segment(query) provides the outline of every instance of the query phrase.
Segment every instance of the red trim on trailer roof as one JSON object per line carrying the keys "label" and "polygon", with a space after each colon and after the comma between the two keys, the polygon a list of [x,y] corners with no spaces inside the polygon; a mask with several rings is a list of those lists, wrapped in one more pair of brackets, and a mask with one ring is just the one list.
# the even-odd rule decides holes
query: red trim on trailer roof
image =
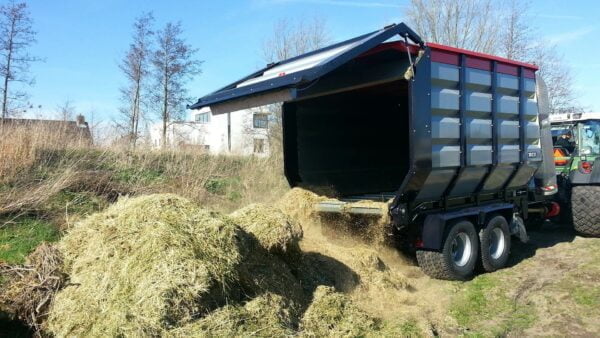
{"label": "red trim on trailer roof", "polygon": [[466,59],[466,66],[470,68],[473,68],[487,71],[491,71],[492,69],[491,61],[489,59],[479,58],[480,57],[467,56]]}
{"label": "red trim on trailer roof", "polygon": [[452,47],[429,42],[425,44],[432,49],[439,51],[454,53],[463,54],[470,56],[496,61],[507,64],[507,65],[520,66],[534,70],[534,71],[539,69],[539,67],[535,65],[508,59],[488,54],[471,51],[459,48]]}
{"label": "red trim on trailer roof", "polygon": [[461,63],[460,62],[459,54],[451,52],[449,52],[441,50],[436,50],[431,52],[431,60],[432,62],[436,62],[455,65],[457,66]]}
{"label": "red trim on trailer roof", "polygon": [[523,72],[523,76],[527,78],[535,79],[535,71],[530,69],[524,69]]}
{"label": "red trim on trailer roof", "polygon": [[[498,61],[497,70],[500,73],[518,76],[518,66],[523,66],[523,76],[527,78],[535,78],[535,72],[539,68],[535,65],[511,60],[487,54],[475,52],[457,48],[431,43],[426,44],[432,49],[431,58],[432,62],[436,62],[455,65],[460,65],[460,54],[465,54],[467,67],[489,71],[493,70],[491,61]],[[406,44],[401,41],[394,41],[380,44],[372,49],[360,55],[359,58],[364,57],[388,50],[395,50],[401,52],[406,52]],[[408,46],[411,54],[418,54],[420,48],[416,45],[410,44]]]}
{"label": "red trim on trailer roof", "polygon": [[497,72],[499,73],[506,74],[510,75],[517,76],[519,75],[517,66],[503,63],[498,63],[497,66]]}

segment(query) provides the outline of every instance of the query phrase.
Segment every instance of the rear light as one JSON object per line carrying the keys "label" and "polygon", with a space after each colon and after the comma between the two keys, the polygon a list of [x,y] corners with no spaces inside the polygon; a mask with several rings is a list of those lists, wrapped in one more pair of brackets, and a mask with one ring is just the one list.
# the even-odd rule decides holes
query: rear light
{"label": "rear light", "polygon": [[546,192],[553,191],[557,189],[557,185],[546,185],[548,186],[541,187],[541,191],[542,190]]}
{"label": "rear light", "polygon": [[415,242],[415,246],[416,248],[420,248],[424,247],[424,243],[423,240],[419,239],[418,238]]}
{"label": "rear light", "polygon": [[553,153],[555,160],[555,165],[558,166],[563,166],[567,165],[568,160],[566,154],[563,149],[557,148],[555,148]]}
{"label": "rear light", "polygon": [[560,213],[560,205],[556,202],[551,202],[550,207],[550,208],[545,215],[545,218],[548,218],[558,216]]}
{"label": "rear light", "polygon": [[581,172],[585,174],[589,174],[592,172],[593,162],[583,161],[581,162],[579,167]]}

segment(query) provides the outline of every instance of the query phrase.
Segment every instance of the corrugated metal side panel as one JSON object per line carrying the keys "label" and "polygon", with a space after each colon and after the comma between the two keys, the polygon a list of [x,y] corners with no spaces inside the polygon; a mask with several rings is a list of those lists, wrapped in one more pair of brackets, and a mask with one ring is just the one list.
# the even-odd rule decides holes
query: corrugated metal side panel
{"label": "corrugated metal side panel", "polygon": [[491,87],[492,77],[489,67],[490,62],[482,59],[475,60],[462,56],[462,79],[463,83],[461,95],[464,96],[463,110],[464,138],[464,161],[463,166],[454,181],[451,189],[448,193],[449,197],[468,196],[476,192],[493,161],[492,144],[492,98]]}
{"label": "corrugated metal side panel", "polygon": [[[480,191],[489,192],[514,187],[526,185],[541,160],[540,134],[536,99],[534,95],[535,80],[521,76],[516,76],[506,73],[514,73],[514,69],[507,70],[504,64],[503,73],[499,73],[482,62],[465,62],[466,57],[459,58],[459,65],[443,62],[451,59],[449,55],[438,56],[431,65],[431,170],[416,200],[432,199],[443,197],[462,197],[471,195]],[[474,64],[477,68],[467,67]]]}
{"label": "corrugated metal side panel", "polygon": [[[413,196],[416,203],[430,201],[449,202],[445,198],[472,200],[481,194],[500,193],[506,189],[525,187],[541,162],[540,134],[536,99],[534,94],[535,80],[531,77],[534,70],[517,64],[507,64],[497,60],[480,58],[476,59],[469,55],[453,53],[449,51],[437,51],[427,58],[431,72],[417,72],[419,86],[413,87],[413,108],[419,110],[411,112],[413,123],[411,132],[415,134],[418,128],[432,137],[426,142],[415,141],[423,146],[412,146],[412,170],[403,185],[400,196]],[[424,84],[420,76],[430,75],[429,83]],[[423,116],[428,110],[431,116]],[[417,92],[424,89],[428,91],[424,93]],[[412,192],[416,195],[405,195]],[[415,157],[422,161],[414,161]]]}
{"label": "corrugated metal side panel", "polygon": [[437,62],[431,62],[431,93],[430,97],[431,111],[431,170],[416,198],[418,200],[428,200],[441,198],[444,192],[456,174],[457,169],[460,165],[460,119],[458,115],[460,94],[458,86],[459,82],[459,70],[458,66]]}

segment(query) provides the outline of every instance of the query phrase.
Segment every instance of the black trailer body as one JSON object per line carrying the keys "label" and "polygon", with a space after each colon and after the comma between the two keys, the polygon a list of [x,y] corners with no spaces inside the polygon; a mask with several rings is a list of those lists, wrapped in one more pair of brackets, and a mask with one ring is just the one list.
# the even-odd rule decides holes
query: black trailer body
{"label": "black trailer body", "polygon": [[[468,229],[467,233],[484,231],[492,221],[496,230],[505,228],[499,216],[509,225],[511,233],[515,233],[522,218],[527,219],[531,205],[534,212],[546,209],[542,192],[549,188],[532,179],[540,167],[554,175],[554,167],[541,165],[543,160],[541,124],[537,103],[535,66],[492,56],[435,44],[426,44],[406,25],[398,24],[310,53],[274,64],[199,100],[191,109],[208,106],[217,114],[283,101],[282,115],[285,174],[291,186],[299,186],[316,191],[333,191],[339,199],[375,196],[394,196],[390,211],[395,228],[413,235],[416,248],[420,251],[440,254],[449,246],[461,245],[457,242],[448,244],[446,239],[454,229]],[[429,266],[433,276],[443,278],[464,278],[471,273],[452,271],[452,267]],[[480,240],[462,236],[463,245],[474,251]],[[439,263],[439,259],[426,253],[422,260]],[[462,268],[469,271],[472,258]]]}

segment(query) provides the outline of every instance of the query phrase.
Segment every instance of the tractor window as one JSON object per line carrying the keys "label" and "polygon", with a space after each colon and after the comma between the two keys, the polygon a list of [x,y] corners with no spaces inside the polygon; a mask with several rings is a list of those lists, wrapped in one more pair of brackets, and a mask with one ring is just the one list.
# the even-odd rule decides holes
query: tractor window
{"label": "tractor window", "polygon": [[563,153],[568,154],[572,153],[576,147],[576,135],[577,130],[570,124],[565,124],[563,125],[556,125],[551,127],[552,140],[555,148],[560,148]]}
{"label": "tractor window", "polygon": [[578,147],[580,155],[600,155],[600,121],[587,121],[578,124],[577,133],[578,138],[579,142]]}
{"label": "tractor window", "polygon": [[573,125],[555,125],[557,126],[552,126],[551,131],[553,142],[556,142],[561,136],[566,134],[570,134],[572,130]]}

